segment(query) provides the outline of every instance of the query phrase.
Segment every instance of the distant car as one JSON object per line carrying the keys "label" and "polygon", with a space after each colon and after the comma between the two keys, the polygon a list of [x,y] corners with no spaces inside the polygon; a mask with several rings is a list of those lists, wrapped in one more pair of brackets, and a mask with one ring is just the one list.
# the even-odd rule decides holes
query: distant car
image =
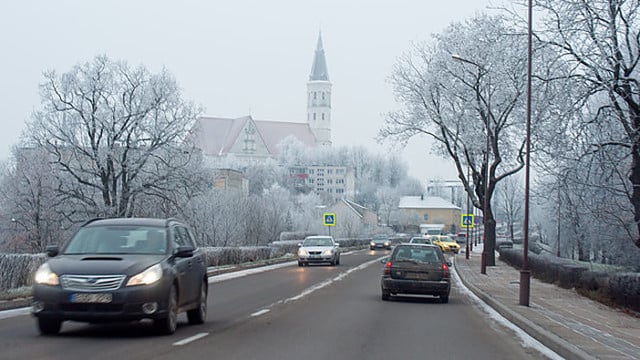
{"label": "distant car", "polygon": [[467,233],[465,232],[460,232],[456,234],[454,235],[456,236],[451,236],[455,241],[457,243],[462,246],[464,246],[466,245]]}
{"label": "distant car", "polygon": [[507,248],[513,248],[513,242],[509,237],[503,236],[497,236],[496,239],[495,245],[496,249]]}
{"label": "distant car", "polygon": [[391,241],[389,237],[389,236],[382,234],[377,234],[372,237],[372,239],[370,243],[370,250],[374,250],[378,248],[387,249],[391,249]]}
{"label": "distant car", "polygon": [[206,320],[208,284],[205,254],[196,247],[191,230],[183,223],[175,219],[116,218],[91,220],[82,225],[72,238],[60,248],[54,246],[46,249],[50,259],[36,270],[33,291],[32,314],[36,317],[39,330],[43,334],[58,334],[63,321],[104,322],[152,319],[157,330],[165,334],[173,334],[176,330],[178,313],[186,310],[189,324],[201,324]]}
{"label": "distant car", "polygon": [[445,252],[450,251],[455,252],[453,253],[458,254],[460,250],[460,245],[456,243],[453,239],[445,235],[431,235],[429,237],[434,245],[440,246],[441,250]]}
{"label": "distant car", "polygon": [[410,239],[409,243],[416,244],[427,244],[431,245],[433,244],[431,239],[426,237],[414,237]]}
{"label": "distant car", "polygon": [[420,244],[411,244],[403,243],[395,246],[389,258],[383,259],[384,266],[381,283],[382,300],[390,300],[392,295],[403,294],[410,294],[438,296],[442,303],[448,303],[451,286],[449,265],[440,247],[434,245]]}
{"label": "distant car", "polygon": [[298,266],[303,266],[312,263],[329,263],[333,266],[340,264],[340,253],[339,244],[335,242],[332,236],[307,236],[302,243],[298,244]]}

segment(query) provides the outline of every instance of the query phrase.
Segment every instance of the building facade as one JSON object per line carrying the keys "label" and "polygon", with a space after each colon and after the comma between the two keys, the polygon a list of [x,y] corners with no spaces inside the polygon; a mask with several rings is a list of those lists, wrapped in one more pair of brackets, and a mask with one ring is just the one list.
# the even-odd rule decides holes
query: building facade
{"label": "building facade", "polygon": [[337,197],[352,199],[355,193],[355,177],[352,169],[344,166],[315,166],[302,166],[290,167],[288,170],[288,175],[293,187],[305,192],[312,191],[318,194],[325,193]]}

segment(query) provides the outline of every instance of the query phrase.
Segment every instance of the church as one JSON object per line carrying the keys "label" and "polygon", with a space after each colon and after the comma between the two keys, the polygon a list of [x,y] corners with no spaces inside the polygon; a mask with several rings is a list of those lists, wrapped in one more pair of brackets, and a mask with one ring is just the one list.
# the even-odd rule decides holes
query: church
{"label": "church", "polygon": [[331,87],[321,34],[319,34],[310,74],[307,84],[307,117],[306,122],[269,121],[254,119],[251,115],[234,118],[226,118],[202,116],[197,119],[194,134],[196,146],[201,149],[203,155],[210,157],[223,157],[232,156],[237,159],[244,159],[254,161],[262,159],[278,157],[278,144],[287,137],[292,136],[307,146],[331,146]]}

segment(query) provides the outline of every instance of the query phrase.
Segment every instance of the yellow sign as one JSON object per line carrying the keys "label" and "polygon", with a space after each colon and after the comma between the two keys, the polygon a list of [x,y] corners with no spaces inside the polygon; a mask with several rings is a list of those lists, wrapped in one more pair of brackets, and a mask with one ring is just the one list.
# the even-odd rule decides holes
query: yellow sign
{"label": "yellow sign", "polygon": [[461,228],[474,228],[474,215],[472,214],[461,214],[461,220],[460,224]]}

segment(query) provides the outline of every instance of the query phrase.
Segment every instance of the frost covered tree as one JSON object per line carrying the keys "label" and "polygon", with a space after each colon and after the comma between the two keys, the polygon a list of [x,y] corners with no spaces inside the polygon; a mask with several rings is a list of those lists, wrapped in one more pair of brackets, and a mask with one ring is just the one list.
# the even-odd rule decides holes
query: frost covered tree
{"label": "frost covered tree", "polygon": [[155,74],[143,66],[133,67],[122,61],[113,61],[105,56],[97,56],[92,61],[74,66],[69,72],[59,74],[54,71],[45,72],[44,81],[40,86],[41,108],[32,115],[26,134],[29,145],[45,150],[60,184],[56,190],[60,195],[93,212],[107,216],[132,216],[136,211],[136,202],[139,198],[154,197],[170,202],[175,200],[171,193],[176,189],[196,188],[198,179],[187,170],[200,156],[185,140],[199,111],[193,104],[182,99],[180,90],[174,78],[164,69]]}
{"label": "frost covered tree", "polygon": [[[499,182],[524,168],[526,71],[527,56],[525,35],[516,31],[502,16],[478,15],[462,23],[453,23],[431,41],[418,44],[400,58],[391,76],[391,82],[402,109],[388,114],[384,127],[379,132],[379,139],[404,144],[414,136],[425,135],[435,140],[433,152],[454,161],[460,178],[476,209],[484,209],[486,188],[488,205],[483,217],[486,235],[487,265],[495,265],[495,222],[491,199]],[[558,94],[555,90],[536,82],[534,86],[534,127],[552,111],[547,97]],[[537,49],[537,63],[545,62],[543,49]],[[467,167],[469,167],[473,184],[466,178]],[[546,66],[543,71],[553,71],[553,66]]]}
{"label": "frost covered tree", "polygon": [[[640,2],[636,0],[536,0],[534,4],[537,16],[541,21],[536,33],[539,40],[558,51],[562,60],[570,64],[572,71],[569,78],[578,80],[581,85],[573,107],[578,114],[569,131],[563,133],[568,141],[584,145],[572,160],[565,156],[564,168],[571,169],[569,165],[577,165],[576,171],[582,174],[579,188],[589,187],[608,200],[608,209],[601,209],[609,220],[601,219],[623,227],[626,231],[626,236],[640,249],[640,135],[640,93],[638,64],[640,60]],[[622,206],[614,211],[617,202]]]}

